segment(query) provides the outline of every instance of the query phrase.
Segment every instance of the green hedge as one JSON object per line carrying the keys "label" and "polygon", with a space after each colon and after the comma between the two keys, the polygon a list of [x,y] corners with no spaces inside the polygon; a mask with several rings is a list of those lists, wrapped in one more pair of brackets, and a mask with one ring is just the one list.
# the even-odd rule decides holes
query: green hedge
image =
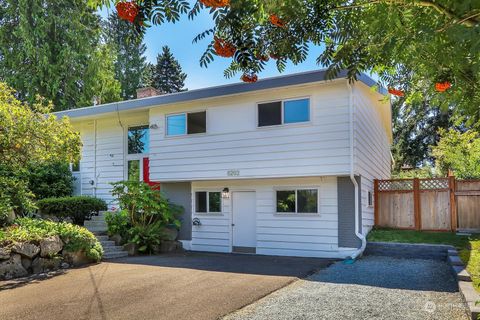
{"label": "green hedge", "polygon": [[26,218],[18,218],[12,225],[0,230],[0,247],[4,247],[17,242],[26,242],[38,244],[43,239],[51,236],[58,235],[65,244],[64,250],[71,252],[83,251],[87,257],[95,261],[100,261],[103,254],[103,249],[100,243],[92,233],[83,227],[64,222],[54,222],[40,219]]}
{"label": "green hedge", "polygon": [[39,200],[37,204],[39,211],[42,215],[52,215],[62,220],[70,217],[76,225],[83,225],[83,221],[90,218],[91,215],[103,210],[107,210],[107,206],[106,202],[100,199],[86,196],[76,196],[72,197],[50,198]]}

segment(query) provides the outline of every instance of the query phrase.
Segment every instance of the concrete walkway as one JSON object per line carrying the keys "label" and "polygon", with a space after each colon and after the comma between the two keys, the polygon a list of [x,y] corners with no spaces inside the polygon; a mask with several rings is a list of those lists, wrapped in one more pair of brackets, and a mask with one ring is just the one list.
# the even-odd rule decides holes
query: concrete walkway
{"label": "concrete walkway", "polygon": [[228,316],[223,320],[254,320],[273,319],[277,320],[308,319],[314,320],[357,319],[398,319],[407,320],[434,319],[459,320],[468,319],[465,306],[449,267],[445,262],[433,260],[407,259],[373,256],[368,256],[351,265],[339,262],[306,279],[298,281],[270,295],[247,307]]}
{"label": "concrete walkway", "polygon": [[117,259],[88,267],[71,270],[49,279],[26,282],[18,281],[0,282],[0,319],[43,319],[53,320],[76,319],[152,319],[173,320],[193,319],[197,320],[218,318],[253,302],[301,277],[330,264],[331,260],[317,259],[237,255],[223,254],[189,253],[184,254],[128,258]]}

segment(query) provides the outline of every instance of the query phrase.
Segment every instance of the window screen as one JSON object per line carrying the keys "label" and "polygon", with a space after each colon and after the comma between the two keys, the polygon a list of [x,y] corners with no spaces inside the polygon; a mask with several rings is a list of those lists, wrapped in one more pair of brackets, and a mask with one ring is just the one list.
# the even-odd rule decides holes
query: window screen
{"label": "window screen", "polygon": [[221,212],[221,193],[219,192],[209,192],[209,212]]}
{"label": "window screen", "polygon": [[297,211],[299,213],[317,213],[318,211],[318,191],[314,189],[309,189],[305,190],[297,190],[297,198],[298,196],[297,203],[298,206]]}
{"label": "window screen", "polygon": [[187,126],[188,130],[188,134],[205,133],[206,131],[206,111],[201,112],[189,113],[188,114],[187,118],[188,123]]}
{"label": "window screen", "polygon": [[300,100],[292,100],[284,102],[284,123],[306,122],[310,120],[309,99],[302,99]]}
{"label": "window screen", "polygon": [[265,126],[278,125],[282,123],[282,105],[281,101],[277,101],[279,102],[263,103],[258,105],[258,127]]}
{"label": "window screen", "polygon": [[182,135],[186,133],[186,114],[179,114],[177,115],[173,115],[167,116],[167,135],[169,136]]}

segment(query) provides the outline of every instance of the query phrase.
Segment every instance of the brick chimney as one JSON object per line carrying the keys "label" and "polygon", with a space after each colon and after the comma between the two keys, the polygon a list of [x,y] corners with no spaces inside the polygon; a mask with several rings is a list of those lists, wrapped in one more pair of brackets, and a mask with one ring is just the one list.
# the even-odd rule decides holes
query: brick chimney
{"label": "brick chimney", "polygon": [[137,98],[137,99],[149,97],[157,96],[162,94],[161,91],[156,89],[152,87],[145,87],[143,88],[139,88],[136,90]]}

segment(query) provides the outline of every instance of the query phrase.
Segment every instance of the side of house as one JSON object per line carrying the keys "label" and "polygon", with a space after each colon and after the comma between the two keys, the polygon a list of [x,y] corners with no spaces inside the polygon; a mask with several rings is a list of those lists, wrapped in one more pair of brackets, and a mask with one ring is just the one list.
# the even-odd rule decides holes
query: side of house
{"label": "side of house", "polygon": [[[382,178],[390,173],[390,107],[381,94],[371,91],[372,81],[366,77],[351,86],[343,76],[333,81],[324,81],[324,71],[267,79],[253,85],[239,84],[143,99],[60,113],[69,116],[80,132],[84,144],[80,166],[81,193],[103,198],[116,205],[110,193],[110,183],[125,179],[135,179],[160,182],[161,189],[171,200],[184,206],[183,226],[180,234],[186,248],[193,250],[343,258],[355,252],[361,243],[355,235],[355,205],[358,205],[359,228],[365,235],[373,223],[373,212],[367,198],[374,178]],[[356,189],[351,177],[360,185]],[[355,190],[360,193],[356,204]]]}

